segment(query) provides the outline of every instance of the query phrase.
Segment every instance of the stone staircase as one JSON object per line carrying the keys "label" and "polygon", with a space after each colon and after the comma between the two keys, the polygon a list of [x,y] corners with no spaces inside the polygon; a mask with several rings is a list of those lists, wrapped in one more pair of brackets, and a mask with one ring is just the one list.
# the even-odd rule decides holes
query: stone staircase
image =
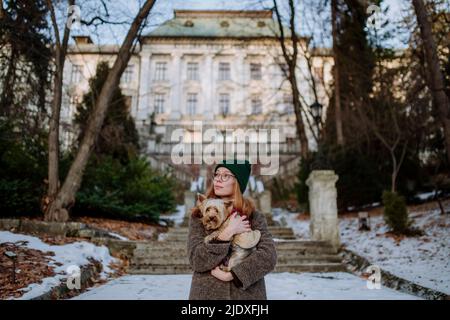
{"label": "stone staircase", "polygon": [[[269,226],[269,231],[275,240],[278,258],[276,267],[274,272],[326,272],[345,271],[345,267],[342,265],[341,260],[336,251],[329,243],[322,241],[300,240],[296,239],[292,229],[276,226]],[[167,234],[163,234],[159,241],[141,242],[137,243],[130,262],[130,268],[129,272],[133,274],[177,274],[192,273],[188,260],[187,253],[187,240],[188,228],[182,227],[180,228],[171,228]]]}

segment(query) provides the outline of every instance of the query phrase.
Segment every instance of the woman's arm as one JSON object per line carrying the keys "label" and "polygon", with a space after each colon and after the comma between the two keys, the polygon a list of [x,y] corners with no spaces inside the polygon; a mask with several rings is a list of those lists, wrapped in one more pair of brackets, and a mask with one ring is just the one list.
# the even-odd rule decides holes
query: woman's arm
{"label": "woman's arm", "polygon": [[253,215],[252,224],[252,229],[261,231],[261,238],[255,250],[239,264],[231,269],[235,284],[242,284],[241,288],[245,290],[246,289],[269,273],[274,270],[277,260],[277,256],[274,242],[268,230],[266,220],[263,214],[257,211],[255,211]]}
{"label": "woman's arm", "polygon": [[195,272],[205,272],[213,269],[220,264],[220,263],[227,255],[230,247],[231,241],[226,241],[214,240],[206,244],[204,240],[206,233],[200,219],[196,217],[190,217],[189,222],[188,254],[190,266]]}

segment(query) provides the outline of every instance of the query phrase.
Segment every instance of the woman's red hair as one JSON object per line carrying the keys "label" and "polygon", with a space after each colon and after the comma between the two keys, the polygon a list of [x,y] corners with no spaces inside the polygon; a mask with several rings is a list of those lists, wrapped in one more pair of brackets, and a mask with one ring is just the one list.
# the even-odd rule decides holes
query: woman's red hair
{"label": "woman's red hair", "polygon": [[[236,182],[234,186],[233,203],[233,207],[243,214],[250,218],[252,214],[255,210],[255,206],[253,201],[251,198],[245,197],[242,194],[239,187],[239,184]],[[206,198],[221,198],[215,194],[213,184],[211,184],[205,194]],[[197,205],[191,209],[191,213],[193,217],[201,217],[201,211],[197,203]]]}

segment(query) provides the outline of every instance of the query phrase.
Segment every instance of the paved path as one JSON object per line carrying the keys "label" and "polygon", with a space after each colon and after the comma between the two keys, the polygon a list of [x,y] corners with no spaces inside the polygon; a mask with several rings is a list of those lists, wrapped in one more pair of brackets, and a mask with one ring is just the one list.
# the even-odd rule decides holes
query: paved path
{"label": "paved path", "polygon": [[[317,299],[357,299],[361,300],[382,299],[390,300],[417,299],[419,298],[384,287],[380,289],[367,289],[366,281],[351,274],[343,272],[334,272],[332,273],[271,273],[266,278],[266,283],[268,299],[273,300],[283,299],[290,300]],[[191,275],[181,274],[183,275],[127,275],[113,280],[99,287],[92,288],[88,291],[72,299],[93,300],[115,299],[134,300],[187,300],[191,281]]]}

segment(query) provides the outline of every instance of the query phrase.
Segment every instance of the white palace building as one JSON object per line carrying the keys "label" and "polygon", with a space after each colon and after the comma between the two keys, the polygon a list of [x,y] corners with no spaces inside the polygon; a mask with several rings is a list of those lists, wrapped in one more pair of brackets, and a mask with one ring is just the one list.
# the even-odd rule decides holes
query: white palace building
{"label": "white palace building", "polygon": [[[166,21],[149,33],[142,36],[122,77],[120,85],[138,129],[143,153],[156,168],[164,169],[171,166],[179,179],[188,182],[208,172],[211,167],[204,164],[190,165],[174,164],[170,157],[172,149],[177,142],[171,141],[172,131],[180,128],[185,130],[185,141],[199,141],[201,134],[194,127],[194,121],[201,121],[203,132],[208,128],[214,128],[222,132],[227,129],[274,128],[279,130],[281,142],[279,146],[279,176],[291,176],[296,174],[300,148],[295,129],[295,115],[293,111],[291,88],[282,70],[285,66],[279,41],[277,37],[279,33],[278,24],[270,10],[254,11],[175,10],[173,18]],[[94,44],[89,36],[76,36],[74,45],[70,46],[65,69],[65,98],[63,103],[61,135],[66,146],[73,142],[76,130],[72,123],[77,104],[88,89],[88,79],[94,75],[98,61],[114,61],[119,46]],[[331,73],[333,62],[331,55],[324,50],[316,50],[311,55],[309,66],[304,54],[298,54],[298,86],[303,98],[302,105],[309,106],[317,100],[326,108],[328,101],[327,91],[332,80]],[[316,79],[317,89],[314,95],[311,78]],[[308,39],[300,37],[301,47],[305,47]],[[289,36],[289,28],[284,28],[285,35]],[[309,128],[307,132],[313,145]]]}

